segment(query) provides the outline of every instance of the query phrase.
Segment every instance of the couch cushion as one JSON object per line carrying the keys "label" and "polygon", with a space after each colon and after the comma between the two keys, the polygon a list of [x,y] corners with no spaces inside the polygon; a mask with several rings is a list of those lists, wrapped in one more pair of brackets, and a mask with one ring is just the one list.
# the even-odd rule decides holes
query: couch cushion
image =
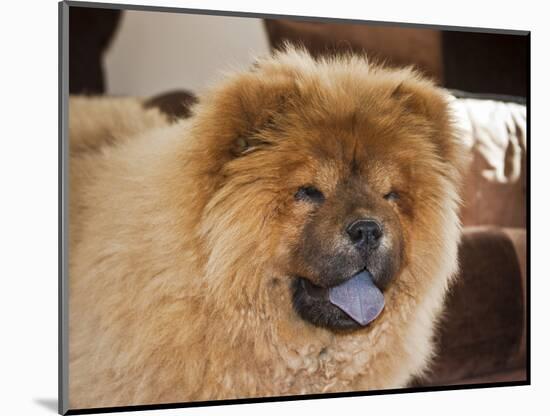
{"label": "couch cushion", "polygon": [[191,92],[184,90],[174,90],[157,95],[146,100],[144,103],[144,108],[157,108],[162,113],[166,115],[171,121],[175,121],[181,118],[187,118],[191,116],[192,112],[192,106],[198,102],[197,97]]}
{"label": "couch cushion", "polygon": [[479,383],[501,381],[518,381],[525,380],[526,369],[525,342],[525,254],[526,233],[524,229],[502,229],[490,227],[473,227],[465,229],[459,251],[460,273],[447,298],[444,316],[439,325],[438,342],[438,352],[427,378],[416,382],[416,385],[441,385],[470,383],[472,379]]}
{"label": "couch cushion", "polygon": [[452,101],[452,105],[457,122],[462,132],[461,137],[467,144],[471,153],[471,163],[465,179],[463,198],[465,202],[462,212],[462,217],[464,225],[495,225],[507,227],[526,227],[526,162],[527,144],[526,107],[522,104],[489,99],[459,98]]}

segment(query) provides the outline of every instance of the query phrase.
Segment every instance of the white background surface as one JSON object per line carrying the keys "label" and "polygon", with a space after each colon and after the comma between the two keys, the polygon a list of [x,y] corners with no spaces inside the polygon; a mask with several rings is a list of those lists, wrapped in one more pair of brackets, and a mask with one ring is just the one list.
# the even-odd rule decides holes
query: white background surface
{"label": "white background surface", "polygon": [[266,54],[269,50],[267,38],[261,19],[154,12],[128,11],[122,15],[120,24],[104,60],[108,94],[148,96],[158,94],[170,90],[182,88],[199,93],[223,76],[222,71],[233,69],[246,69],[250,64],[254,56]]}
{"label": "white background surface", "polygon": [[[55,0],[27,0],[3,2],[0,28],[2,81],[0,175],[2,193],[0,223],[1,246],[0,309],[1,328],[0,375],[2,379],[0,413],[4,415],[53,415],[52,406],[57,394],[57,139],[57,5]],[[323,414],[336,415],[351,414],[374,415],[401,414],[446,415],[489,415],[548,414],[550,389],[549,376],[549,309],[550,277],[548,273],[547,239],[550,207],[549,174],[550,143],[548,121],[549,74],[548,31],[548,13],[543,2],[465,1],[423,1],[363,2],[340,0],[331,2],[284,0],[259,2],[240,0],[152,1],[138,0],[142,4],[167,5],[194,8],[226,9],[257,12],[490,27],[532,30],[532,220],[532,386],[507,388],[318,400],[314,401],[246,405],[147,412],[147,415],[204,415],[221,414],[236,415]]]}

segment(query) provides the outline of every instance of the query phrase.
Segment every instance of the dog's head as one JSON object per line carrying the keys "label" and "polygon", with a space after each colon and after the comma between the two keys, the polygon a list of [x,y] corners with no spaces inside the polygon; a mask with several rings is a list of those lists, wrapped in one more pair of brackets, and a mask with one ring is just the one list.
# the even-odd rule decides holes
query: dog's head
{"label": "dog's head", "polygon": [[[290,296],[281,307],[291,308],[297,316],[315,325],[337,330],[359,328],[360,324],[330,299],[330,291],[365,271],[379,291],[400,290],[429,281],[431,272],[441,261],[453,261],[454,251],[445,259],[442,253],[453,248],[458,228],[457,212],[457,190],[464,153],[454,135],[449,118],[445,94],[410,69],[390,70],[371,65],[362,57],[346,57],[315,61],[304,52],[291,49],[258,63],[253,70],[235,77],[209,95],[198,108],[194,124],[197,160],[202,168],[204,192],[208,194],[200,227],[209,251],[206,273],[226,293],[264,300],[257,292],[263,287],[269,300],[269,284],[284,282]],[[403,273],[412,263],[425,272],[424,276]]]}

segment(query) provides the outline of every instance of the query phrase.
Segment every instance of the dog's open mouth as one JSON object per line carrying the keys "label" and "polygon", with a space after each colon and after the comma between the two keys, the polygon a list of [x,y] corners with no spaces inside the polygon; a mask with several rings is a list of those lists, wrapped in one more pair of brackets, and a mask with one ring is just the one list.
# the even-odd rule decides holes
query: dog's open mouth
{"label": "dog's open mouth", "polygon": [[371,273],[366,270],[362,270],[344,282],[336,286],[325,288],[317,286],[304,278],[296,278],[294,283],[293,300],[294,308],[302,318],[318,326],[327,327],[331,329],[358,329],[367,325],[376,319],[382,311],[384,306],[384,296],[373,280]]}

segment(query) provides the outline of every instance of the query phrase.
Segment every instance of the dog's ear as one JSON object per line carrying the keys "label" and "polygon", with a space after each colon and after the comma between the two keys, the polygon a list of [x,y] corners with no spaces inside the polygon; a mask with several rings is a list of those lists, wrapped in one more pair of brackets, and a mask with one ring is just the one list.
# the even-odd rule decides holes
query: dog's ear
{"label": "dog's ear", "polygon": [[433,119],[437,114],[440,109],[441,99],[440,95],[435,92],[433,87],[425,88],[421,85],[417,85],[415,82],[401,81],[393,90],[391,93],[391,98],[399,103],[403,108],[406,111],[416,115],[426,117],[429,119]]}
{"label": "dog's ear", "polygon": [[252,71],[241,75],[229,81],[226,85],[219,89],[206,100],[202,109],[206,110],[203,120],[209,123],[208,129],[214,133],[218,149],[226,153],[218,155],[223,159],[239,157],[247,155],[257,150],[266,148],[273,145],[277,135],[272,132],[279,130],[283,123],[285,113],[295,104],[297,92],[294,81],[291,77],[269,74],[263,74]]}
{"label": "dog's ear", "polygon": [[401,105],[406,116],[409,115],[411,119],[421,120],[422,124],[427,123],[432,127],[433,133],[431,138],[435,145],[442,159],[446,162],[451,164],[458,172],[463,173],[467,160],[465,159],[463,145],[458,136],[451,113],[450,103],[452,98],[446,90],[434,86],[430,82],[423,80],[405,80],[396,85],[391,94],[391,98]]}
{"label": "dog's ear", "polygon": [[273,144],[273,133],[280,129],[284,115],[292,106],[296,93],[293,82],[286,78],[278,79],[263,80],[244,86],[238,94],[237,106],[236,111],[242,118],[231,149],[233,156],[243,156],[259,149],[267,147]]}

